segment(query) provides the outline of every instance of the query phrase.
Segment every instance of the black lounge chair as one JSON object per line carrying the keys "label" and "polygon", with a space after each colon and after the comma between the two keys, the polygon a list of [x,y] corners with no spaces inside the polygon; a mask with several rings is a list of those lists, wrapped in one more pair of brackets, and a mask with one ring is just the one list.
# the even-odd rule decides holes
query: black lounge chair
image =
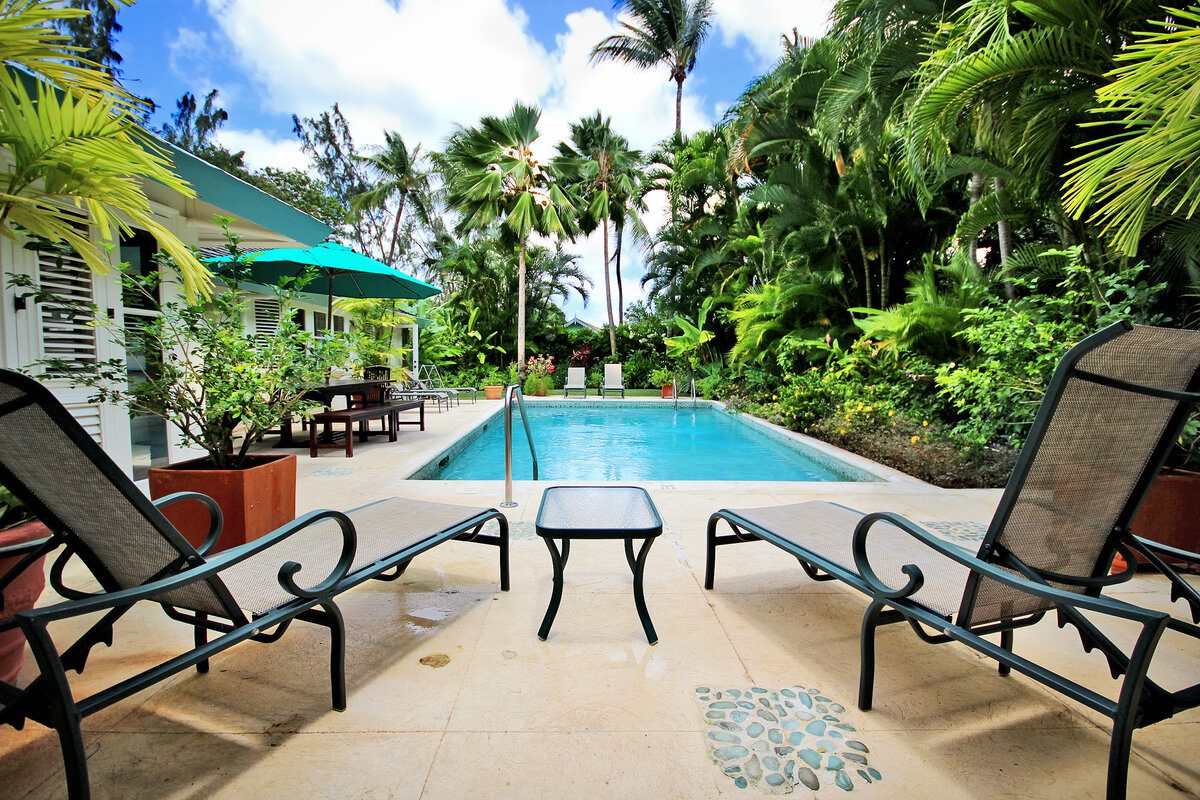
{"label": "black lounge chair", "polygon": [[[330,629],[332,704],[337,711],[346,709],[344,621],[334,598],[368,579],[396,580],[414,557],[451,538],[495,546],[499,549],[501,590],[509,589],[507,520],[499,511],[401,499],[384,500],[344,513],[327,509],[311,512],[253,542],[207,557],[221,532],[221,509],[208,497],[194,493],[175,494],[151,503],[44,387],[26,376],[0,369],[0,482],[26,503],[53,532],[48,539],[0,550],[0,556],[25,556],[0,579],[0,589],[39,557],[62,548],[50,571],[51,584],[66,600],[0,621],[0,630],[20,626],[32,650],[40,674],[25,688],[0,681],[0,721],[21,729],[28,718],[58,731],[70,799],[83,800],[91,795],[80,723],[83,718],[190,667],[207,672],[209,658],[242,641],[275,642],[296,619]],[[194,627],[196,647],[86,697],[75,698],[66,671],[82,672],[93,646],[113,643],[114,623],[141,600],[161,605],[168,617]],[[158,509],[181,500],[197,500],[208,507],[212,522],[208,536],[198,549],[191,546]],[[61,650],[50,634],[53,622],[101,612],[99,620],[71,645]],[[64,564],[77,556],[100,584],[101,591],[86,593],[63,584]],[[500,525],[497,535],[480,532],[491,519]]]}
{"label": "black lounge chair", "polygon": [[[1200,565],[1200,555],[1177,550],[1131,534],[1129,527],[1141,502],[1200,397],[1200,331],[1160,329],[1119,323],[1093,334],[1071,349],[1057,368],[984,541],[975,555],[936,537],[901,516],[888,512],[863,514],[833,503],[813,502],[766,508],[717,511],[708,522],[705,588],[713,589],[716,546],[762,539],[797,557],[806,575],[816,580],[840,580],[872,598],[862,622],[859,708],[871,709],[877,626],[907,621],[922,640],[934,644],[957,641],[997,660],[1001,676],[1014,669],[1114,720],[1107,775],[1107,798],[1125,798],[1133,731],[1200,705],[1200,683],[1171,692],[1146,675],[1161,636],[1168,630],[1200,638],[1200,595],[1165,560]],[[1120,686],[1115,700],[1013,652],[1013,631],[1036,623],[1053,610],[1060,628],[1071,623],[1078,631],[1085,651],[1100,650]],[[1184,600],[1192,621],[1100,595],[1103,589],[1132,578],[1136,552],[1169,581],[1171,602]],[[1082,613],[1136,622],[1141,631],[1128,653]],[[1107,574],[1118,552],[1130,566],[1118,575]],[[733,534],[716,535],[721,519],[732,528]],[[982,637],[998,633],[998,644]]]}

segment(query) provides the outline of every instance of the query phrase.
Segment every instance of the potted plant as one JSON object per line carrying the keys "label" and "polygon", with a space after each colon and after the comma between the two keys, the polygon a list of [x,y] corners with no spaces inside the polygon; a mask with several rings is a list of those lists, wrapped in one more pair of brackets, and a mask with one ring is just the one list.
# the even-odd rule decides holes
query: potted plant
{"label": "potted plant", "polygon": [[1200,487],[1200,413],[1196,413],[1188,422],[1178,444],[1164,468],[1155,479],[1130,527],[1133,533],[1159,543],[1190,552],[1200,552]]}
{"label": "potted plant", "polygon": [[482,382],[486,399],[491,400],[500,400],[503,396],[505,378],[502,372],[498,369],[493,369],[486,373]]}
{"label": "potted plant", "polygon": [[526,366],[526,378],[523,391],[526,395],[541,396],[546,396],[550,386],[551,376],[555,372],[554,355],[539,355],[529,357]]}
{"label": "potted plant", "polygon": [[673,397],[674,381],[674,376],[670,369],[663,368],[659,368],[652,371],[650,378],[652,385],[659,385],[661,388],[661,397],[664,399],[669,399]]}
{"label": "potted plant", "polygon": [[[232,547],[271,531],[295,517],[296,463],[293,454],[252,454],[250,448],[284,419],[307,416],[312,402],[304,397],[309,388],[322,382],[333,368],[348,362],[353,351],[352,335],[300,331],[288,309],[301,282],[286,282],[276,290],[282,307],[278,329],[272,333],[256,333],[245,329],[246,301],[234,279],[230,288],[207,297],[192,297],[161,304],[161,312],[135,328],[118,326],[92,306],[97,324],[117,340],[127,357],[88,364],[47,359],[38,363],[47,370],[42,377],[64,377],[95,392],[90,401],[119,404],[135,413],[157,415],[175,426],[185,444],[205,450],[205,457],[149,470],[151,497],[192,490],[212,497],[222,509],[225,529],[214,551]],[[201,544],[209,528],[208,512],[198,501],[182,501],[164,512],[192,544]],[[158,302],[158,280],[175,265],[165,255],[155,276],[134,276],[122,268],[121,278],[125,292],[141,292],[152,302]],[[222,219],[234,264],[246,262],[226,221]],[[126,363],[137,359],[144,379],[131,381]]]}
{"label": "potted plant", "polygon": [[[22,503],[5,488],[0,487],[0,551],[46,538],[51,533]],[[7,620],[17,613],[34,607],[45,585],[44,555],[25,568],[4,586],[2,593],[3,606],[0,610],[0,622]],[[23,665],[25,638],[19,627],[0,630],[0,681],[12,684]],[[24,559],[24,553],[0,557],[0,579],[2,579]]]}

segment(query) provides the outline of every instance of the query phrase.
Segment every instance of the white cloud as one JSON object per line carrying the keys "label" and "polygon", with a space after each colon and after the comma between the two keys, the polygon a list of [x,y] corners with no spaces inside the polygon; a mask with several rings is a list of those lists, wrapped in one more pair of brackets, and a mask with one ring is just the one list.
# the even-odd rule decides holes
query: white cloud
{"label": "white cloud", "polygon": [[781,36],[791,34],[794,27],[801,36],[816,38],[822,36],[828,28],[828,18],[833,6],[833,0],[714,0],[714,29],[721,35],[723,43],[728,46],[749,45],[754,59],[761,67],[776,61],[782,53]]}
{"label": "white cloud", "polygon": [[545,49],[528,33],[525,13],[505,0],[401,0],[344,0],[336,4],[321,0],[208,0],[209,10],[246,72],[263,87],[262,103],[266,111],[314,115],[337,101],[364,142],[380,141],[383,127],[397,129],[411,144],[421,140],[427,147],[438,147],[456,122],[473,122],[482,114],[504,112],[516,98],[532,101],[543,93],[550,83]]}
{"label": "white cloud", "polygon": [[248,166],[254,169],[261,169],[268,166],[284,169],[308,169],[308,158],[301,149],[296,137],[280,138],[259,129],[243,130],[228,128],[220,131],[217,137],[221,144],[234,152],[245,151],[245,160]]}

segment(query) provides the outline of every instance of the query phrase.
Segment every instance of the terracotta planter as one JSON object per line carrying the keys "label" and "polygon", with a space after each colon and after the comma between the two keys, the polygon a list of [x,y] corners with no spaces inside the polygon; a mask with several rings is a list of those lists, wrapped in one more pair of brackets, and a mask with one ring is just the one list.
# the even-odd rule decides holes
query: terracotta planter
{"label": "terracotta planter", "polygon": [[661,386],[661,399],[671,399],[673,396],[673,385],[669,384]]}
{"label": "terracotta planter", "polygon": [[[296,455],[250,456],[247,468],[239,470],[204,469],[205,458],[149,470],[151,497],[155,499],[180,491],[200,492],[214,499],[223,511],[224,525],[220,540],[210,553],[244,544],[272,531],[295,518],[296,474]],[[206,508],[197,501],[184,501],[165,509],[165,515],[195,547],[201,544],[208,531],[209,516]]]}
{"label": "terracotta planter", "polygon": [[[0,619],[6,619],[21,611],[28,610],[34,607],[46,584],[43,557],[25,569],[3,592],[4,607],[0,614]],[[21,629],[10,629],[0,632],[0,681],[14,683],[21,669],[24,658],[25,637]],[[0,532],[0,548],[42,539],[50,535],[49,531],[41,522],[31,521]],[[4,575],[18,563],[22,557],[0,558],[0,576]]]}
{"label": "terracotta planter", "polygon": [[1200,473],[1181,470],[1172,470],[1161,472],[1152,485],[1130,528],[1135,534],[1162,544],[1191,552],[1200,552]]}
{"label": "terracotta planter", "polygon": [[485,386],[484,388],[486,400],[498,400],[502,399],[504,386]]}

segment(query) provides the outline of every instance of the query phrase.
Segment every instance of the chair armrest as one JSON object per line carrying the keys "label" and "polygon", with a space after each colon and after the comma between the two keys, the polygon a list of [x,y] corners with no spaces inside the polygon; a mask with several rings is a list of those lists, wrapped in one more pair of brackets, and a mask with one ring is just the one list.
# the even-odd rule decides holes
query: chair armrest
{"label": "chair armrest", "polygon": [[1134,535],[1133,539],[1143,548],[1152,552],[1159,556],[1187,562],[1193,564],[1200,564],[1200,553],[1191,552],[1160,543],[1150,539]]}
{"label": "chair armrest", "polygon": [[[201,559],[197,566],[161,579],[123,590],[100,594],[21,612],[16,615],[43,622],[49,622],[132,604],[215,576],[221,571],[268,549],[283,540],[314,524],[331,518],[339,523],[343,537],[342,555],[330,576],[310,591],[326,590],[345,575],[356,551],[356,535],[353,523],[344,513],[326,509],[310,512],[276,530],[246,544],[224,551],[206,562]],[[288,561],[280,570],[280,579],[285,589],[294,594],[292,586],[301,592],[308,591],[295,586],[292,576],[300,570],[300,565]]]}
{"label": "chair armrest", "polygon": [[869,562],[866,546],[870,529],[877,522],[884,521],[903,531],[942,555],[965,566],[973,572],[1059,605],[1065,605],[1126,619],[1145,624],[1155,623],[1170,618],[1168,614],[1145,609],[1116,599],[1069,592],[1010,572],[968,554],[934,536],[900,515],[890,512],[876,512],[863,517],[855,528],[852,546],[855,564],[862,577],[879,597],[894,601],[907,600],[924,585],[924,576],[916,564],[906,564],[901,570],[909,577],[907,583],[899,588],[890,587],[878,577]]}
{"label": "chair armrest", "polygon": [[210,519],[209,531],[199,547],[197,547],[197,553],[202,556],[206,555],[219,540],[223,527],[223,514],[220,507],[213,498],[198,492],[187,491],[174,493],[152,501],[156,508],[160,510],[172,504],[185,500],[196,500],[206,507],[209,513]]}
{"label": "chair armrest", "polygon": [[33,552],[47,545],[54,537],[50,536],[44,538],[7,546],[0,548],[0,558],[6,558],[25,555]]}

